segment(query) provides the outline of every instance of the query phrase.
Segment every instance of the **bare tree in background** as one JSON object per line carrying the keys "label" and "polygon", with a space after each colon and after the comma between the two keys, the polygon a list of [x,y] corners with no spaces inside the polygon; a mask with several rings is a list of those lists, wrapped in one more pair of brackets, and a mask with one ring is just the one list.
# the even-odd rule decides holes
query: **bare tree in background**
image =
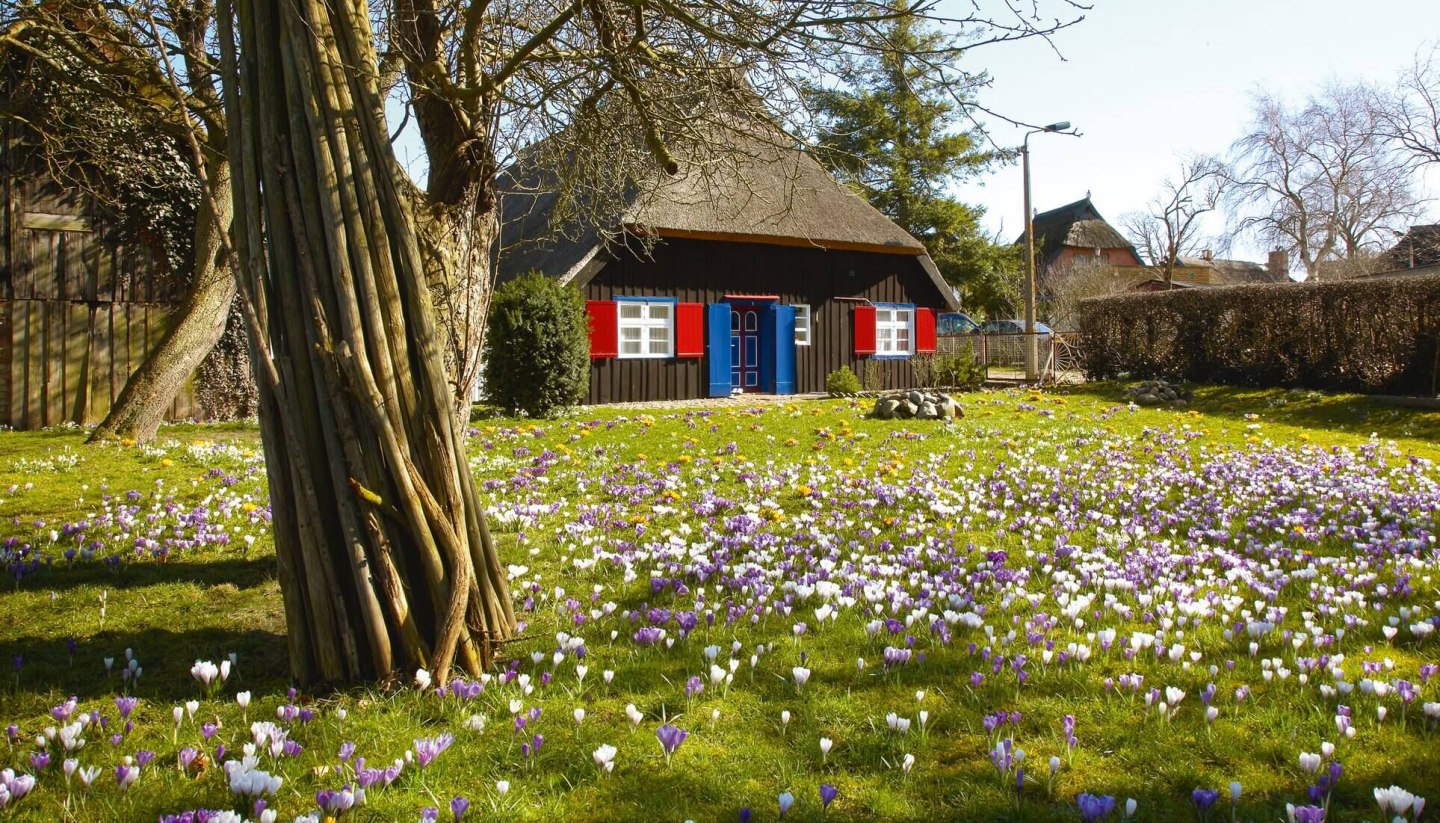
{"label": "bare tree in background", "polygon": [[1256,98],[1250,131],[1236,142],[1226,172],[1228,195],[1238,217],[1233,221],[1236,231],[1286,251],[1303,265],[1309,277],[1318,279],[1332,260],[1354,265],[1377,247],[1390,243],[1394,231],[1407,225],[1421,213],[1422,200],[1415,191],[1408,161],[1386,137],[1372,102],[1374,93],[1366,87],[1331,85],[1296,108],[1270,94]]}
{"label": "bare tree in background", "polygon": [[1201,233],[1203,216],[1217,209],[1221,201],[1225,176],[1223,166],[1215,157],[1197,156],[1182,160],[1178,175],[1166,179],[1162,184],[1160,193],[1148,203],[1145,211],[1127,213],[1119,219],[1130,241],[1143,251],[1150,265],[1163,267],[1166,288],[1173,284],[1173,274],[1179,257],[1190,255],[1206,245],[1213,246],[1214,242]]}
{"label": "bare tree in background", "polygon": [[1070,264],[1047,271],[1042,306],[1042,314],[1049,325],[1056,330],[1071,330],[1079,328],[1076,310],[1080,301],[1090,298],[1126,293],[1138,283],[1133,268],[1127,271],[1094,258],[1076,258]]}
{"label": "bare tree in background", "polygon": [[1376,96],[1376,114],[1382,134],[1397,145],[1415,162],[1421,164],[1440,163],[1440,43],[1436,43],[1427,50],[1418,52],[1410,65],[1401,70],[1393,89]]}

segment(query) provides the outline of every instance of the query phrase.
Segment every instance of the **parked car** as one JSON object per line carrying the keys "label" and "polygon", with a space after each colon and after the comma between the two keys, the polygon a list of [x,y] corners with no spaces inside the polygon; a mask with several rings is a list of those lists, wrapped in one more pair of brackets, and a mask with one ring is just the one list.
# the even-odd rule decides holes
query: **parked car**
{"label": "parked car", "polygon": [[941,336],[948,336],[971,333],[979,329],[979,324],[966,314],[957,312],[942,312],[937,317],[937,334]]}
{"label": "parked car", "polygon": [[[991,320],[978,327],[977,331],[986,334],[1023,334],[1025,330],[1025,323],[1021,320],[1008,319],[1010,320]],[[1043,340],[1047,340],[1055,333],[1048,325],[1037,321],[1035,325],[1036,334]]]}

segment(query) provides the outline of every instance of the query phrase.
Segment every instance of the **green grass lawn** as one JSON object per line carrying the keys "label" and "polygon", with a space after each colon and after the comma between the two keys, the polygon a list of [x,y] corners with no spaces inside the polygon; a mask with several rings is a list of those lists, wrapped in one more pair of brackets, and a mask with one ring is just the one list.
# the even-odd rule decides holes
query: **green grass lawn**
{"label": "green grass lawn", "polygon": [[[476,420],[470,462],[487,501],[526,628],[475,696],[437,695],[409,683],[292,695],[257,430],[246,426],[167,426],[154,446],[85,446],[80,429],[0,434],[0,627],[0,725],[15,725],[0,766],[39,776],[37,789],[0,810],[14,820],[149,820],[195,808],[253,811],[231,793],[221,763],[241,757],[255,721],[277,722],[300,751],[259,757],[258,767],[283,779],[267,806],[286,821],[317,810],[316,792],[356,784],[358,769],[385,769],[422,739],[453,734],[454,744],[425,769],[412,761],[341,819],[411,820],[462,795],[472,804],[466,819],[619,821],[776,819],[782,791],[795,797],[786,819],[820,819],[822,784],[837,790],[825,816],[838,820],[1077,820],[1079,793],[1136,799],[1136,820],[1201,819],[1192,790],[1220,791],[1209,820],[1231,819],[1230,782],[1241,783],[1238,819],[1280,820],[1316,780],[1297,759],[1332,742],[1343,773],[1329,794],[1330,820],[1383,820],[1371,790],[1395,784],[1440,802],[1440,730],[1422,706],[1440,701],[1436,624],[1440,414],[1376,406],[1359,397],[1202,388],[1189,410],[1126,409],[1112,384],[1065,392],[965,394],[966,419],[951,424],[870,421],[860,400],[650,411],[587,410],[557,421]],[[219,694],[203,696],[190,667],[235,658]],[[71,695],[86,744],[66,755],[58,733]],[[690,734],[667,761],[655,732],[666,722]],[[88,789],[60,768],[66,757],[102,770]],[[116,766],[153,752],[128,790],[117,785]],[[1167,719],[1146,695],[1169,687],[1185,691]],[[1005,737],[1026,756],[999,770],[990,753]],[[603,744],[617,749],[609,775],[591,756]],[[1016,723],[987,731],[986,715],[1017,712]],[[115,697],[138,696],[128,730]],[[1335,723],[1344,704],[1356,733],[1348,740]],[[1209,722],[1200,695],[1213,683],[1216,717]],[[184,770],[177,759],[186,748],[203,753]],[[130,654],[142,674],[122,678]],[[1062,728],[1074,717],[1073,750]]]}

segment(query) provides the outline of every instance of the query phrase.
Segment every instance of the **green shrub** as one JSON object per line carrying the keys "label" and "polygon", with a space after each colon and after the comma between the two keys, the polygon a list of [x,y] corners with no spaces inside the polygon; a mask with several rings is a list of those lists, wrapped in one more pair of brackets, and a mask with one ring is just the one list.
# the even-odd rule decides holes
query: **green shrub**
{"label": "green shrub", "polygon": [[975,355],[973,348],[967,345],[962,345],[954,352],[935,355],[931,367],[934,384],[939,387],[965,389],[975,389],[982,385],[986,376],[986,370]]}
{"label": "green shrub", "polygon": [[589,374],[589,342],[584,300],[580,292],[534,271],[499,286],[493,295],[489,313],[485,357],[485,390],[488,400],[512,414],[523,412],[532,417],[545,417],[578,403],[585,395]]}
{"label": "green shrub", "polygon": [[1412,276],[1313,283],[1238,286],[1124,295],[1084,300],[1078,306],[1083,368],[1091,379],[1128,375],[1136,379],[1163,377],[1197,382],[1262,387],[1300,387],[1379,393],[1436,395],[1440,357],[1440,276]]}
{"label": "green shrub", "polygon": [[857,393],[861,390],[860,380],[848,366],[843,366],[827,374],[825,383],[827,391],[832,395],[845,395]]}

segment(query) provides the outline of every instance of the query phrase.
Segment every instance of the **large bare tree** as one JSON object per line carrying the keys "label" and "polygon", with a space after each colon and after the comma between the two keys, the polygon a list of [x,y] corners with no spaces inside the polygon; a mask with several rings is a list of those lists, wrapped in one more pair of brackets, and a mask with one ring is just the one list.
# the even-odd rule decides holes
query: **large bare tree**
{"label": "large bare tree", "polygon": [[[1033,20],[1030,6],[997,5],[1000,19],[946,17],[930,2],[904,8],[868,0],[800,0],[782,5],[754,0],[502,0],[486,3],[397,0],[374,15],[361,0],[232,0],[222,0],[218,26],[234,165],[235,243],[262,396],[261,416],[293,670],[300,681],[347,680],[429,665],[443,681],[453,664],[475,673],[515,627],[504,575],[465,463],[461,431],[451,415],[455,386],[445,378],[441,338],[427,288],[428,226],[438,224],[478,238],[472,250],[488,252],[496,215],[496,176],[506,157],[532,141],[523,158],[557,169],[562,208],[600,220],[621,190],[682,169],[711,173],[761,136],[784,144],[800,78],[813,79],[859,51],[892,49],[879,24],[911,14],[966,30],[955,48],[1052,32],[1064,22]],[[408,186],[392,155],[383,102],[397,62],[431,163],[423,198]],[[443,251],[451,280],[489,277],[489,255]]]}
{"label": "large bare tree", "polygon": [[1140,248],[1151,265],[1162,267],[1167,288],[1173,284],[1174,270],[1180,257],[1193,254],[1203,247],[1216,245],[1215,240],[1203,232],[1203,217],[1216,210],[1221,202],[1223,170],[1218,159],[1206,156],[1193,156],[1182,160],[1177,174],[1164,180],[1159,194],[1150,200],[1145,210],[1125,214],[1119,219],[1129,239]]}
{"label": "large bare tree", "polygon": [[1304,266],[1309,278],[1319,278],[1329,261],[1357,262],[1420,214],[1423,201],[1415,190],[1408,161],[1386,137],[1372,102],[1374,93],[1365,87],[1330,85],[1297,107],[1269,94],[1256,98],[1250,130],[1233,145],[1233,158],[1227,167],[1226,181],[1235,213],[1235,228],[1287,252]]}

